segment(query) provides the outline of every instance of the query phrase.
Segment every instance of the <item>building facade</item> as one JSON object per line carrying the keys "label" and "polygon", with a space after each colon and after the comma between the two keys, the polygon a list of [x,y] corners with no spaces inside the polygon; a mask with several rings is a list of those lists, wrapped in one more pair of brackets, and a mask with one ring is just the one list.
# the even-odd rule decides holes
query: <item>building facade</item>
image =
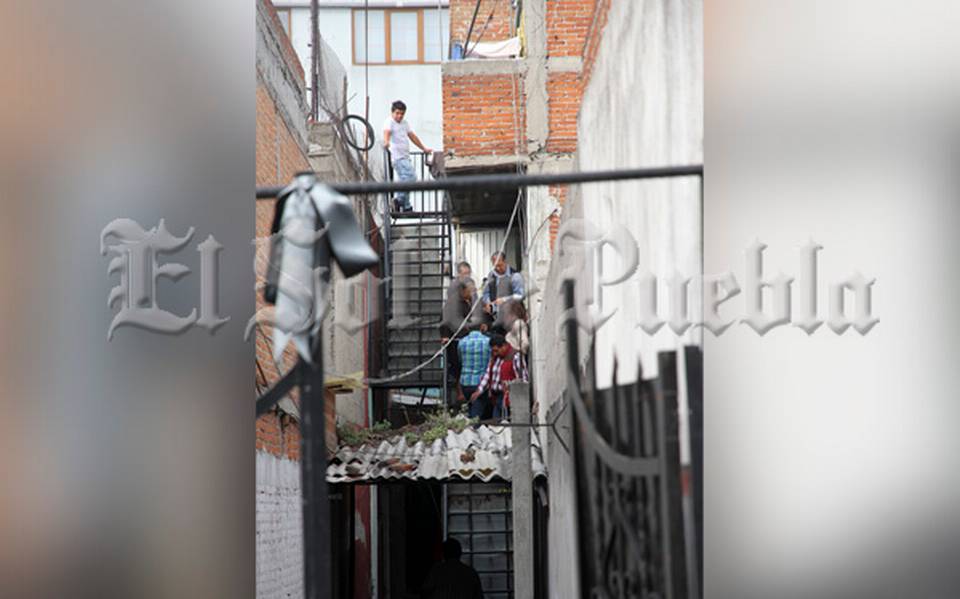
{"label": "building facade", "polygon": [[[300,436],[297,405],[289,399],[276,409],[256,420],[256,585],[258,598],[272,599],[303,593],[302,542],[299,469]],[[256,185],[287,184],[297,172],[309,169],[308,146],[307,106],[304,99],[304,78],[302,69],[269,0],[257,1]],[[273,359],[269,328],[256,333],[256,386],[258,393],[270,386],[294,363],[293,351],[287,351],[279,365]],[[256,237],[261,238],[269,236],[273,215],[273,201],[258,201],[256,207]],[[257,251],[258,280],[263,280],[266,263],[266,248]],[[257,293],[257,310],[265,308],[262,294]]]}
{"label": "building facade", "polygon": [[[348,147],[337,134],[332,120],[310,121],[304,68],[286,32],[289,24],[268,0],[257,1],[256,186],[285,186],[300,172],[313,170],[321,180],[359,180],[363,171],[359,155]],[[294,392],[256,420],[256,581],[258,598],[271,599],[303,595],[302,510],[300,464],[301,441],[299,399]],[[325,391],[326,445],[332,456],[337,447],[337,427],[348,423],[361,426],[368,425],[368,390],[362,385],[366,374],[365,336],[338,324],[364,311],[371,286],[364,277],[347,281],[336,269],[332,274],[328,297],[331,307],[324,320],[324,359],[328,372]],[[337,563],[334,567],[338,596],[342,596],[345,573],[355,568],[361,573],[354,581],[360,597],[369,596],[371,498],[366,489],[331,494],[331,512],[339,526],[333,526],[334,542],[343,547],[356,545],[356,550],[335,552]],[[255,385],[258,396],[269,388],[296,364],[296,353],[289,344],[275,360],[272,329],[264,322],[255,328]],[[273,308],[265,303],[260,286],[265,280],[275,200],[256,201],[256,302],[258,313],[265,314]],[[342,117],[346,71],[328,48],[320,56],[327,73],[320,94],[336,113]],[[373,220],[362,201],[354,203],[357,220],[368,230]],[[348,531],[342,523],[356,523]]]}
{"label": "building facade", "polygon": [[[350,114],[368,117],[378,137],[393,101],[400,99],[408,105],[407,120],[425,144],[434,149],[443,149],[440,64],[448,55],[449,23],[448,0],[319,0],[319,36],[346,68],[348,80],[348,109]],[[311,17],[309,0],[277,0],[278,13],[304,69],[308,72],[311,58]]]}

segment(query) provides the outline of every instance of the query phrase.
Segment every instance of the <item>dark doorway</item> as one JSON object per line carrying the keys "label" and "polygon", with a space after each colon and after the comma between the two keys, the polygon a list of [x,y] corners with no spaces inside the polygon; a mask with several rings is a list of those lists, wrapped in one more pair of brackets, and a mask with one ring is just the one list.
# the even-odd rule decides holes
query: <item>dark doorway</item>
{"label": "dark doorway", "polygon": [[440,560],[443,537],[442,504],[442,488],[440,483],[424,481],[379,484],[380,493],[381,543],[380,555],[382,590],[384,599],[419,599],[421,588],[432,565]]}
{"label": "dark doorway", "polygon": [[442,523],[442,492],[440,483],[418,482],[404,486],[406,490],[407,521],[406,550],[406,570],[407,592],[409,597],[420,597],[420,591],[433,564],[442,559],[443,528]]}

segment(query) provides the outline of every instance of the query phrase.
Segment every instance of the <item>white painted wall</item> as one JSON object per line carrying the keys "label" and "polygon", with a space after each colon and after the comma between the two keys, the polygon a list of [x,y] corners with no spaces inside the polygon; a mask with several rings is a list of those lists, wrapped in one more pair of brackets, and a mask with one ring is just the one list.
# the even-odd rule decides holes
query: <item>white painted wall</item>
{"label": "white painted wall", "polygon": [[[432,149],[442,149],[442,104],[441,71],[439,64],[419,65],[353,65],[352,9],[348,6],[332,7],[321,7],[319,17],[320,36],[333,49],[348,73],[349,99],[348,106],[351,114],[364,115],[367,94],[370,99],[370,121],[379,136],[385,119],[389,116],[391,102],[401,99],[409,106],[406,119],[423,142]],[[291,7],[291,41],[307,74],[307,82],[309,87],[310,35],[310,12],[308,3],[293,3],[275,2],[278,8]],[[406,7],[424,6],[437,7],[435,2],[426,4],[409,2],[370,2],[371,7],[384,5]],[[448,31],[449,19],[448,9],[442,8],[443,31]],[[449,36],[444,34],[444,57]],[[348,5],[347,1],[337,5]]]}
{"label": "white painted wall", "polygon": [[[698,0],[671,2],[661,0],[641,3],[613,3],[590,84],[584,93],[578,123],[579,140],[574,170],[587,171],[702,163],[702,60],[701,21],[702,3]],[[597,333],[598,385],[609,386],[615,354],[623,368],[618,372],[621,382],[633,381],[638,358],[643,363],[644,379],[657,376],[656,353],[699,340],[699,331],[679,337],[665,326],[652,337],[637,328],[639,275],[648,271],[664,280],[675,273],[696,279],[700,269],[700,215],[699,180],[692,178],[680,180],[606,182],[572,188],[563,219],[581,218],[605,232],[620,224],[630,232],[639,249],[639,268],[627,282],[602,288],[598,297],[603,313],[617,312]],[[622,269],[617,254],[608,248],[604,251],[604,274],[608,276]],[[578,279],[578,287],[590,287],[596,275],[595,267]],[[690,289],[690,314],[699,315],[699,294]],[[552,263],[548,288],[559,284],[560,274]],[[669,297],[661,283],[660,308],[663,314]]]}
{"label": "white painted wall", "polygon": [[296,462],[279,458],[265,452],[256,452],[256,598],[261,599],[286,599],[303,596],[302,521],[302,509],[300,493],[300,469]]}
{"label": "white painted wall", "polygon": [[[578,122],[578,147],[573,168],[584,171],[703,163],[702,0],[648,0],[646,2],[612,2],[593,75],[583,97]],[[603,288],[598,297],[601,311],[616,313],[596,334],[598,385],[610,386],[614,356],[619,362],[618,378],[623,382],[635,380],[637,360],[642,361],[644,379],[657,376],[656,352],[698,341],[699,332],[680,338],[665,327],[652,337],[637,329],[638,275],[647,271],[665,279],[675,272],[694,279],[700,271],[700,188],[697,179],[681,181],[599,183],[570,188],[562,222],[578,217],[605,233],[621,225],[631,234],[639,250],[639,270],[626,282]],[[565,384],[565,363],[562,338],[557,329],[562,307],[560,262],[554,253],[532,331],[536,390],[543,413],[553,407]],[[550,545],[576,548],[576,493],[571,474],[572,457],[552,446],[548,448],[550,481]],[[578,556],[558,551],[549,553],[551,597],[579,597],[577,569],[569,565]],[[597,267],[591,263],[574,274],[579,293],[596,285]],[[621,269],[620,259],[610,250],[604,252],[604,273],[608,276]],[[551,206],[531,206],[530,228],[536,227]],[[690,293],[690,313],[699,314],[699,293]],[[531,258],[534,269],[544,267],[543,254]],[[667,307],[665,291],[661,289],[660,306]],[[586,344],[581,341],[581,356],[585,358]],[[557,445],[548,434],[547,444]]]}
{"label": "white painted wall", "polygon": [[[579,141],[577,162],[580,171],[703,163],[702,2],[698,0],[665,1],[616,4],[612,7],[593,78],[584,95],[578,127]],[[631,233],[639,246],[639,274],[649,271],[664,281],[675,273],[696,279],[700,269],[700,182],[695,178],[648,182],[601,183],[582,187],[584,213],[605,232],[622,223]],[[631,365],[642,359],[645,379],[657,375],[656,354],[699,339],[699,328],[680,338],[665,326],[651,338],[635,327],[640,317],[637,298],[639,288],[635,275],[629,282],[602,289],[603,311],[618,310],[610,323],[601,328],[597,335],[599,383],[609,382],[615,353],[622,364]],[[618,270],[617,258],[609,250],[604,257],[608,273]],[[691,293],[690,313],[699,314],[699,293]],[[622,381],[634,380],[635,374],[630,367],[619,373]],[[669,297],[661,284],[660,306],[666,308]]]}

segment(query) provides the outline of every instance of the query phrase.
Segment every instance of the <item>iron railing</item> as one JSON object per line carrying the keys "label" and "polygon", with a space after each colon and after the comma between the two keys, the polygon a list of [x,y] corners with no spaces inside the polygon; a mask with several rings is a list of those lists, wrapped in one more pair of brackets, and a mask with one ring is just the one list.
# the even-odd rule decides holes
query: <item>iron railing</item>
{"label": "iron railing", "polygon": [[[444,190],[408,191],[412,212],[397,211],[390,193],[381,194],[380,206],[383,216],[383,232],[385,240],[384,277],[391,281],[384,290],[383,310],[387,341],[382,348],[384,369],[380,386],[414,388],[442,388],[445,396],[445,363],[431,363],[413,373],[408,372],[428,360],[440,346],[439,324],[442,319],[442,308],[452,267],[452,235],[449,196]],[[423,152],[413,152],[410,157],[419,182],[433,182],[426,156]],[[393,180],[394,173],[387,155],[384,175],[387,180]]]}

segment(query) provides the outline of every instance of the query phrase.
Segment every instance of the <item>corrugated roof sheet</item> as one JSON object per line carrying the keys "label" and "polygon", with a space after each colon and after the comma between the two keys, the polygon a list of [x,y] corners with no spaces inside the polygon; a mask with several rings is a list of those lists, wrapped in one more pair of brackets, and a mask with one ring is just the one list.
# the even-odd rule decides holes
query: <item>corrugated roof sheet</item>
{"label": "corrugated roof sheet", "polygon": [[[511,442],[511,426],[481,425],[466,428],[461,432],[448,431],[446,437],[429,444],[419,441],[410,447],[401,434],[375,444],[366,444],[355,447],[341,446],[331,460],[327,470],[327,480],[331,483],[370,483],[409,480],[449,480],[454,479],[487,482],[495,478],[510,481],[512,477]],[[535,429],[531,433],[532,444],[531,449],[533,477],[546,475],[539,441]]]}

